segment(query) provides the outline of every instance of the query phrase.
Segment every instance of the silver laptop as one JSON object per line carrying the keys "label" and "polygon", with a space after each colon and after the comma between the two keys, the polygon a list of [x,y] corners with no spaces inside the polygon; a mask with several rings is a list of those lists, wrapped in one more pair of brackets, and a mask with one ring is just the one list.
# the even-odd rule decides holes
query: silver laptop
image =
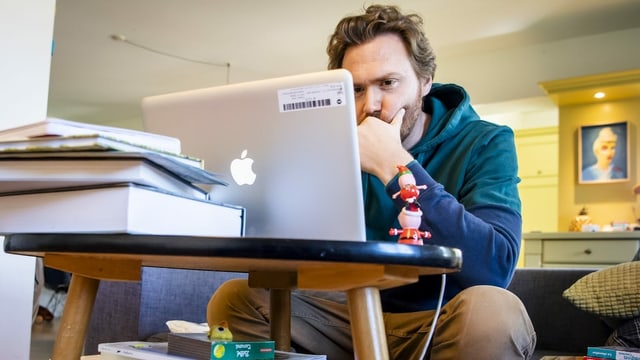
{"label": "silver laptop", "polygon": [[204,159],[206,169],[220,174],[230,185],[213,187],[211,195],[212,200],[246,207],[245,236],[356,241],[366,241],[352,78],[348,71],[341,69],[200,89],[147,97],[142,100],[143,120],[146,131],[177,137],[182,140],[182,153]]}

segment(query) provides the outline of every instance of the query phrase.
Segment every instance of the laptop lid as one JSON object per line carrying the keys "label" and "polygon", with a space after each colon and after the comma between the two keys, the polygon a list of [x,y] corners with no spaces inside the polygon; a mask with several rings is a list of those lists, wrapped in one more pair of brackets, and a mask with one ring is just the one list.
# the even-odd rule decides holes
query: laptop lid
{"label": "laptop lid", "polygon": [[179,92],[147,97],[142,100],[143,123],[146,131],[177,137],[182,141],[182,153],[204,159],[205,169],[219,174],[230,185],[214,187],[211,194],[212,200],[246,207],[245,235],[252,237],[280,237],[284,238],[362,241],[366,240],[357,136],[357,129],[352,76],[347,70],[339,69]]}

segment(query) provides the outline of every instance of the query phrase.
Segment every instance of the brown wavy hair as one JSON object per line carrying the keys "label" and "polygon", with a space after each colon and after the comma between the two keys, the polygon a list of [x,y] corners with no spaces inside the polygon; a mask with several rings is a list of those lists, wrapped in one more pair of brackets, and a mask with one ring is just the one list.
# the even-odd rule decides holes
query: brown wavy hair
{"label": "brown wavy hair", "polygon": [[403,14],[397,6],[371,5],[365,9],[363,14],[343,18],[337,25],[334,32],[331,36],[326,50],[329,57],[328,69],[336,69],[341,67],[345,53],[349,47],[365,43],[382,34],[390,33],[399,35],[408,51],[415,73],[421,77],[429,77],[433,79],[436,67],[434,52],[423,30],[423,18],[417,14]]}

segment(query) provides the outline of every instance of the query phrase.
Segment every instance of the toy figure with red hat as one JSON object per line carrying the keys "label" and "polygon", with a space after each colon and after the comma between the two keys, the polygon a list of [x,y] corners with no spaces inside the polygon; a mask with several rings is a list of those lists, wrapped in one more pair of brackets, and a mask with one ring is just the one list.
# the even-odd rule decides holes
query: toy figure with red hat
{"label": "toy figure with red hat", "polygon": [[391,228],[388,233],[393,236],[398,236],[398,243],[417,245],[423,245],[423,238],[431,239],[431,233],[427,231],[421,231],[419,227],[421,223],[422,211],[417,200],[421,189],[426,189],[427,185],[416,185],[415,178],[410,170],[406,166],[398,165],[397,167],[399,172],[398,181],[401,190],[391,196],[395,199],[399,196],[405,203],[398,216],[398,220],[402,228],[400,229]]}

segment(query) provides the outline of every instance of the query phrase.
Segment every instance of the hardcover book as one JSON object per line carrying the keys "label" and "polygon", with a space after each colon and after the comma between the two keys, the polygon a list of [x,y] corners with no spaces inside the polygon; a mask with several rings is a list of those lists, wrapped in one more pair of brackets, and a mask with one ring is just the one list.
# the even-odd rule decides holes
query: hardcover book
{"label": "hardcover book", "polygon": [[211,341],[208,337],[206,333],[169,333],[168,338],[168,353],[178,355],[187,356],[195,359],[212,360],[249,359],[302,360],[327,360],[327,355],[305,354],[274,350],[275,344],[273,341],[259,341],[245,342],[223,341]]}
{"label": "hardcover book", "polygon": [[172,152],[162,149],[150,147],[139,143],[129,142],[120,139],[108,137],[104,135],[90,134],[88,135],[78,135],[58,137],[44,137],[22,140],[0,141],[0,153],[41,153],[60,152],[83,151],[112,151],[135,152],[148,152],[157,154],[193,167],[203,168],[203,160],[185,155],[178,152]]}
{"label": "hardcover book", "polygon": [[186,176],[182,170],[189,167],[185,165],[171,167],[171,171],[144,157],[133,154],[128,156],[94,156],[90,154],[86,156],[62,157],[0,157],[0,193],[68,187],[128,182],[155,187],[179,195],[203,200],[208,198],[208,191],[191,183],[192,176]]}
{"label": "hardcover book", "polygon": [[147,147],[174,153],[181,153],[181,144],[179,139],[173,137],[141,131],[127,129],[123,128],[99,125],[54,118],[48,118],[41,121],[21,126],[0,131],[0,142],[31,140],[39,138],[49,138],[84,135],[99,135],[113,139],[117,139],[129,143],[142,145]]}
{"label": "hardcover book", "polygon": [[206,333],[169,333],[168,338],[168,354],[183,356],[197,360],[231,360],[242,359],[265,360],[274,359],[275,345],[275,341],[224,341],[210,340]]}
{"label": "hardcover book", "polygon": [[167,342],[162,342],[158,343],[154,342],[128,341],[129,342],[102,343],[98,345],[98,350],[101,354],[101,358],[118,360],[121,359],[154,360],[190,360],[189,358],[175,355],[171,355],[167,353]]}
{"label": "hardcover book", "polygon": [[[157,343],[153,342],[129,341],[127,342],[107,343],[99,344],[98,348],[100,359],[117,360],[192,360],[193,358],[170,354],[168,352],[168,342]],[[326,355],[318,355],[300,354],[275,350],[273,359],[278,360],[327,360]],[[218,359],[212,356],[206,359],[216,360]],[[245,359],[255,359],[253,358],[242,358]]]}
{"label": "hardcover book", "polygon": [[275,360],[327,360],[327,355],[311,354],[303,354],[292,352],[287,352],[275,350]]}
{"label": "hardcover book", "polygon": [[17,233],[53,233],[57,232],[78,233],[119,233],[142,234],[207,236],[242,236],[244,227],[244,209],[236,206],[220,204],[215,202],[184,197],[162,191],[156,188],[128,183],[70,188],[50,189],[8,194],[0,194],[0,234]]}
{"label": "hardcover book", "polygon": [[618,346],[601,346],[595,347],[588,347],[587,352],[587,356],[603,358],[604,359],[627,360],[640,360],[640,349],[636,348],[630,348]]}
{"label": "hardcover book", "polygon": [[70,151],[48,152],[4,152],[0,151],[0,161],[11,160],[62,160],[66,159],[87,160],[114,160],[122,158],[137,159],[143,159],[153,163],[178,176],[186,181],[198,184],[214,184],[227,185],[227,182],[221,179],[219,175],[206,170],[198,166],[192,166],[154,152],[136,152],[114,151]]}

